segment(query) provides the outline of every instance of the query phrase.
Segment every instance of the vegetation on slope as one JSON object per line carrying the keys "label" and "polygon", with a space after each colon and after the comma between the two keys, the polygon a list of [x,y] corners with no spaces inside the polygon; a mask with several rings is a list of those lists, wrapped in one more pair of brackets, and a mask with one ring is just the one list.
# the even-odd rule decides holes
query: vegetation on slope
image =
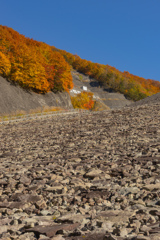
{"label": "vegetation on slope", "polygon": [[40,42],[27,38],[10,28],[2,26],[0,26],[0,75],[8,79],[21,85],[22,87],[31,89],[37,92],[43,93],[51,91],[67,91],[73,87],[72,78],[70,69],[70,65],[66,62],[64,58],[55,48],[48,45],[44,43]]}
{"label": "vegetation on slope", "polygon": [[136,76],[127,72],[122,72],[113,67],[112,67],[108,65],[104,65],[85,60],[76,55],[74,55],[63,50],[59,50],[63,55],[68,62],[73,68],[81,73],[85,74],[99,81],[103,87],[114,90],[115,92],[119,92],[123,94],[129,99],[136,101],[157,93],[160,92],[160,82],[148,79],[148,80],[145,79],[141,77]]}
{"label": "vegetation on slope", "polygon": [[23,88],[30,89],[39,93],[45,93],[51,91],[69,91],[73,86],[71,71],[71,67],[76,70],[93,78],[99,81],[101,85],[107,88],[123,94],[128,98],[136,101],[157,93],[160,92],[160,82],[143,78],[133,75],[128,72],[122,72],[108,65],[104,65],[81,59],[80,57],[67,52],[63,50],[59,50],[44,43],[27,38],[10,28],[0,25],[0,75],[15,83],[19,83]]}
{"label": "vegetation on slope", "polygon": [[74,108],[77,108],[87,110],[92,110],[94,106],[94,102],[95,103],[93,99],[93,93],[89,92],[86,92],[84,91],[80,93],[75,96],[71,96],[71,101]]}

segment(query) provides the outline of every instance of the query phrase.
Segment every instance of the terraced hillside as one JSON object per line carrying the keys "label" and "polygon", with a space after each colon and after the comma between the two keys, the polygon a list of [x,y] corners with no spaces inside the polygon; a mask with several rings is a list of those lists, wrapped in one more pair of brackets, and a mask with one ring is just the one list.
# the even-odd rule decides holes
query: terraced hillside
{"label": "terraced hillside", "polygon": [[160,239],[160,113],[160,102],[149,106],[127,107],[126,109],[85,114],[66,115],[40,120],[29,120],[23,122],[1,125],[0,129],[0,239],[5,240],[44,239],[61,240],[65,239],[70,240],[98,240],[132,240],[156,240]]}
{"label": "terraced hillside", "polygon": [[130,105],[133,101],[126,99],[127,98],[123,94],[106,89],[104,87],[100,86],[99,82],[93,78],[91,78],[88,76],[80,73],[76,71],[72,71],[72,75],[73,81],[74,86],[72,90],[70,90],[70,94],[72,95],[75,89],[78,92],[83,91],[83,87],[87,87],[87,91],[92,92],[94,95],[94,100],[98,102],[102,102],[111,109],[116,109]]}

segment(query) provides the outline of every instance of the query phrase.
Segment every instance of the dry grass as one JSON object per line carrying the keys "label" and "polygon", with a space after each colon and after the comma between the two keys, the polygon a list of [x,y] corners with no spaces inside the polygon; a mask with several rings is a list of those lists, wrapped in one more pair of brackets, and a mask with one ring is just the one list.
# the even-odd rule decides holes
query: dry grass
{"label": "dry grass", "polygon": [[120,100],[117,98],[108,98],[104,100],[112,100],[110,101],[115,100]]}
{"label": "dry grass", "polygon": [[95,101],[94,108],[93,107],[92,111],[99,111],[110,110],[110,108],[105,104],[101,101]]}
{"label": "dry grass", "polygon": [[29,110],[28,112],[23,110],[18,110],[20,111],[13,112],[9,114],[2,114],[0,117],[0,121],[6,121],[12,118],[16,118],[25,116],[26,115],[38,114],[38,113],[40,114],[52,112],[58,111],[62,111],[66,109],[64,109],[59,107],[55,107],[54,106],[50,107],[43,107],[43,108],[41,107],[34,109]]}

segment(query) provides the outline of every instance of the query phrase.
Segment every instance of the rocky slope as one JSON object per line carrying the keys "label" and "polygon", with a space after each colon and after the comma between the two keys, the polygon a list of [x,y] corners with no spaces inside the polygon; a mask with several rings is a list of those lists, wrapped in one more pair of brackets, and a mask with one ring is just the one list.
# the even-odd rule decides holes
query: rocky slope
{"label": "rocky slope", "polygon": [[[28,112],[33,109],[42,109],[45,107],[59,107],[63,108],[72,109],[73,108],[71,102],[69,94],[66,92],[60,93],[62,92],[56,93],[50,92],[46,94],[37,94],[31,91],[27,91],[18,86],[13,85],[0,76],[0,114],[8,114],[23,111]],[[106,91],[98,86],[98,82],[86,76],[75,71],[72,72],[74,86],[74,90],[79,91],[83,91],[83,86],[87,86],[87,90],[93,92],[95,99],[97,102],[97,109],[104,110],[108,108],[114,109],[118,108],[123,107],[132,103],[126,99],[122,94],[116,93],[110,93]],[[70,94],[73,95],[73,91],[70,91]]]}
{"label": "rocky slope", "polygon": [[46,107],[53,107],[51,106],[66,108],[71,109],[73,108],[71,103],[69,94],[65,92],[56,94],[52,92],[50,92],[46,94],[37,94],[33,92],[24,90],[18,86],[12,85],[5,79],[0,76],[0,114],[12,113],[18,111],[25,110],[23,111],[28,111],[32,109],[34,109]]}
{"label": "rocky slope", "polygon": [[80,240],[84,239],[91,240],[143,240],[160,240],[160,113],[160,103],[154,105],[133,107],[125,109],[87,114],[64,115],[41,120],[33,120],[16,123],[0,125],[0,239],[5,240],[45,240],[49,239],[56,240]]}
{"label": "rocky slope", "polygon": [[136,106],[147,105],[157,104],[155,103],[160,102],[160,93],[156,93],[158,94],[155,94],[151,96],[136,102],[132,103],[131,107],[132,106]]}

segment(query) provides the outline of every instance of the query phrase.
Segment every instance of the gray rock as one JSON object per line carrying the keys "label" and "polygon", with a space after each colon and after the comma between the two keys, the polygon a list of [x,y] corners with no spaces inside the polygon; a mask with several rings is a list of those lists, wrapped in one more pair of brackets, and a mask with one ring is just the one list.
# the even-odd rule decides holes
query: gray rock
{"label": "gray rock", "polygon": [[121,240],[146,239],[157,240],[160,233],[160,209],[159,198],[160,166],[160,136],[158,132],[160,128],[160,104],[155,105],[128,108],[106,112],[84,113],[55,116],[47,119],[27,120],[23,122],[0,125],[0,137],[1,141],[0,154],[0,238],[5,240],[22,238],[44,239],[56,237],[62,239],[72,240],[93,239],[116,239]]}

